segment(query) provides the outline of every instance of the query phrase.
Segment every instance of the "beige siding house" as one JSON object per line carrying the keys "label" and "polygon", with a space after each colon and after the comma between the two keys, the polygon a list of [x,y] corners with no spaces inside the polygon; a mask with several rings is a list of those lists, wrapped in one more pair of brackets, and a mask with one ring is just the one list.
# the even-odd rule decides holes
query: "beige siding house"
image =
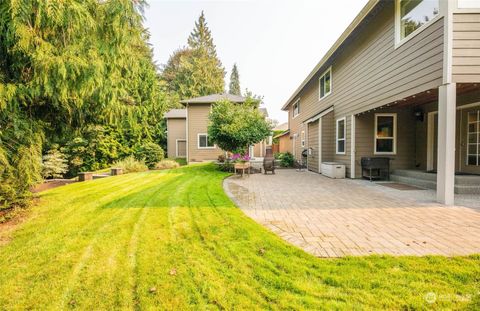
{"label": "beige siding house", "polygon": [[[226,153],[209,140],[208,135],[208,130],[209,114],[214,103],[226,99],[233,103],[243,103],[247,99],[241,96],[226,94],[214,94],[181,101],[186,109],[173,109],[165,114],[167,122],[167,152],[169,157],[183,157],[187,159],[187,162],[196,162],[213,161],[217,160],[219,156]],[[268,141],[263,141],[250,148],[249,152],[251,157],[263,157]],[[267,115],[266,109],[259,108],[266,117]]]}
{"label": "beige siding house", "polygon": [[437,173],[432,182],[437,189],[438,201],[449,204],[453,203],[453,192],[468,191],[467,186],[455,186],[455,172],[461,174],[480,174],[480,0],[430,0],[416,1],[404,0],[386,1],[370,0],[328,52],[294,92],[282,108],[289,113],[290,140],[295,157],[300,161],[302,150],[309,149],[307,162],[310,170],[321,173],[320,163],[332,161],[346,165],[348,177],[358,178],[362,177],[361,157],[390,157],[392,171],[409,170]]}
{"label": "beige siding house", "polygon": [[167,123],[167,154],[169,158],[186,158],[186,109],[171,109],[165,116]]}

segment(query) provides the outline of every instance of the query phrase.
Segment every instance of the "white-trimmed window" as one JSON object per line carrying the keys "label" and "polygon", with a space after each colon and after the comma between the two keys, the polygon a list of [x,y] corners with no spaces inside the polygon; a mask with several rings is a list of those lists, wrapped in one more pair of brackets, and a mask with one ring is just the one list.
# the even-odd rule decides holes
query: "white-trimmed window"
{"label": "white-trimmed window", "polygon": [[375,147],[374,154],[396,154],[396,143],[397,121],[397,115],[394,113],[380,113],[375,115]]}
{"label": "white-trimmed window", "polygon": [[395,12],[396,20],[395,22],[396,26],[396,42],[397,44],[406,39],[414,36],[421,31],[421,28],[439,15],[440,0],[396,0],[396,14]]}
{"label": "white-trimmed window", "polygon": [[327,71],[323,73],[319,80],[319,99],[321,99],[327,96],[331,93],[332,89],[332,73],[331,66]]}
{"label": "white-trimmed window", "polygon": [[346,145],[346,117],[336,120],[336,153],[339,154],[346,154],[346,149],[345,151]]}
{"label": "white-trimmed window", "polygon": [[293,118],[295,118],[298,114],[299,116],[300,110],[300,100],[298,99],[293,105]]}
{"label": "white-trimmed window", "polygon": [[302,131],[301,134],[301,147],[305,147],[305,131]]}
{"label": "white-trimmed window", "polygon": [[480,0],[458,0],[458,8],[461,9],[479,9],[480,7]]}
{"label": "white-trimmed window", "polygon": [[199,133],[198,136],[198,149],[211,149],[215,148],[215,145],[211,141],[206,133]]}
{"label": "white-trimmed window", "polygon": [[467,165],[480,166],[480,110],[468,113],[468,129],[467,138],[468,142],[467,157]]}

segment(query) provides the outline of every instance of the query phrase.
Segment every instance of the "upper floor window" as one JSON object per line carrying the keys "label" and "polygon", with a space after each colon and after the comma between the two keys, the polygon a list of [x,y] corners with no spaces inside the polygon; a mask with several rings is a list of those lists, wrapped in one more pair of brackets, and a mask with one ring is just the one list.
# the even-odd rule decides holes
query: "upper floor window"
{"label": "upper floor window", "polygon": [[293,105],[293,117],[296,117],[300,112],[300,100],[297,100]]}
{"label": "upper floor window", "polygon": [[458,0],[458,8],[461,9],[476,9],[480,8],[480,0]]}
{"label": "upper floor window", "polygon": [[392,113],[382,113],[380,114],[375,114],[375,154],[396,154],[396,114]]}
{"label": "upper floor window", "polygon": [[439,14],[439,0],[396,0],[396,19],[397,31],[396,35],[398,43],[417,32],[421,27],[429,22]]}
{"label": "upper floor window", "polygon": [[336,122],[336,153],[339,154],[345,154],[346,140],[346,118],[341,118],[343,119],[338,119]]}
{"label": "upper floor window", "polygon": [[331,67],[320,77],[319,82],[319,99],[321,99],[327,96],[331,93],[332,85],[332,74]]}
{"label": "upper floor window", "polygon": [[215,146],[213,142],[209,139],[208,134],[203,133],[199,133],[201,134],[198,134],[198,148],[201,149],[210,149],[215,148]]}

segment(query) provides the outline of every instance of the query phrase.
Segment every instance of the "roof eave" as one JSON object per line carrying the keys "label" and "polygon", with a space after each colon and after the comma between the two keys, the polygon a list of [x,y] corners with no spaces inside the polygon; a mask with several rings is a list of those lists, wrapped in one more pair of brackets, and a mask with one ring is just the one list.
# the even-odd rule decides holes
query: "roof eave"
{"label": "roof eave", "polygon": [[380,0],[369,0],[369,1],[345,30],[342,34],[319,62],[310,73],[307,77],[289,98],[286,103],[282,106],[281,110],[286,111],[289,105],[306,85],[321,68],[325,63],[342,44],[350,35],[356,28],[364,19],[376,5]]}
{"label": "roof eave", "polygon": [[290,133],[290,130],[288,130],[284,131],[284,132],[277,135],[272,138],[278,138],[286,135]]}

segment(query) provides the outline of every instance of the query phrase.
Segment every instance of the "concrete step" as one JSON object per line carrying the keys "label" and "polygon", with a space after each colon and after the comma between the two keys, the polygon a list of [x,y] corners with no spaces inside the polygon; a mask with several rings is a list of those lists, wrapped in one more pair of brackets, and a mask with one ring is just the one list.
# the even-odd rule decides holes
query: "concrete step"
{"label": "concrete step", "polygon": [[455,185],[455,193],[460,194],[480,194],[480,185]]}
{"label": "concrete step", "polygon": [[455,178],[455,184],[460,185],[465,185],[480,186],[480,176],[472,175],[456,175]]}
{"label": "concrete step", "polygon": [[392,173],[393,175],[411,178],[422,179],[422,180],[435,181],[436,183],[436,174],[432,173],[428,173],[423,171],[411,170],[403,170],[397,169],[399,170],[394,170]]}
{"label": "concrete step", "polygon": [[[464,176],[456,176],[455,193],[460,194],[480,194],[480,176]],[[391,181],[407,184],[427,189],[436,189],[436,180],[417,178],[412,177],[404,176],[406,174],[398,175],[397,172],[399,171],[395,171],[395,173],[390,176]],[[426,175],[417,174],[421,177]]]}
{"label": "concrete step", "polygon": [[390,176],[390,180],[393,181],[397,182],[411,185],[416,186],[422,188],[435,190],[436,188],[436,181],[427,180],[418,178],[404,176],[395,174],[391,174]]}

